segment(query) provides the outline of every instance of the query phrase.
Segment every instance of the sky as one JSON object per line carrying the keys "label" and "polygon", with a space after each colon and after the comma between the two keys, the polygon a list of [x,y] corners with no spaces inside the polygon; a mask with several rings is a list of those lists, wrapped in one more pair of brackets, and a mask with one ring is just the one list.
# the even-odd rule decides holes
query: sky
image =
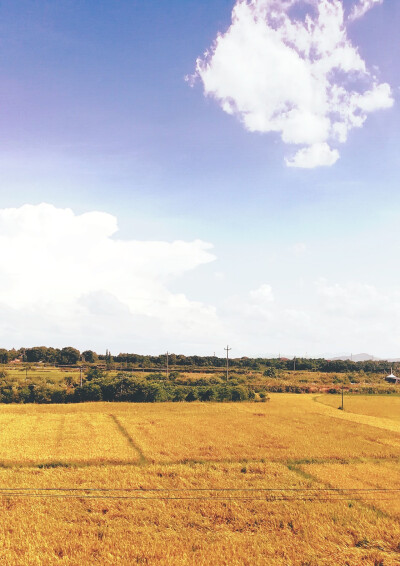
{"label": "sky", "polygon": [[0,342],[2,347],[70,346],[102,352],[175,353],[223,356],[228,343],[233,356],[328,356],[364,352],[383,357],[400,357],[400,175],[399,46],[400,4],[395,0],[172,0],[168,2],[128,0],[72,0],[44,1],[6,0],[0,3]]}

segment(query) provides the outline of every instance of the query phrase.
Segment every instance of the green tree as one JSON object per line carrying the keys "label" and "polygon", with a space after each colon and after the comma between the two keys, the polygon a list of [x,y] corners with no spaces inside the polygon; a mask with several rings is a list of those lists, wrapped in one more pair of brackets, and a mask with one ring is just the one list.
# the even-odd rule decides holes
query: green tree
{"label": "green tree", "polygon": [[90,382],[85,384],[81,387],[77,387],[74,392],[74,400],[79,402],[92,401],[98,401],[102,400],[102,391],[100,386],[95,383]]}
{"label": "green tree", "polygon": [[9,354],[7,350],[3,348],[1,348],[0,351],[0,362],[1,364],[5,364],[8,363],[9,359]]}
{"label": "green tree", "polygon": [[41,361],[45,361],[47,357],[47,350],[49,349],[43,346],[41,347],[37,347],[29,348],[25,350],[26,360],[27,362],[32,363],[36,363]]}
{"label": "green tree", "polygon": [[196,388],[192,387],[190,391],[188,393],[186,397],[186,401],[191,402],[196,401],[198,398],[198,393]]}
{"label": "green tree", "polygon": [[80,351],[72,347],[65,347],[60,350],[60,351],[58,355],[58,359],[57,360],[60,365],[74,365],[78,362],[80,358]]}
{"label": "green tree", "polygon": [[106,374],[102,369],[95,367],[94,368],[90,368],[86,373],[86,380],[88,381],[97,380],[101,380],[105,378]]}
{"label": "green tree", "polygon": [[90,363],[97,363],[98,359],[98,357],[97,353],[91,350],[87,350],[83,352],[82,353],[82,357],[85,362]]}

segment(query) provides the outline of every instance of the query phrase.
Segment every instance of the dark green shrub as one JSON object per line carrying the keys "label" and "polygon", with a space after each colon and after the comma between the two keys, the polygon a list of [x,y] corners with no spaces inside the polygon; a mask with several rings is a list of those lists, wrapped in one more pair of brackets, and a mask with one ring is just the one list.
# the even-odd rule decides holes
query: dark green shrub
{"label": "dark green shrub", "polygon": [[193,387],[189,392],[186,397],[186,401],[191,402],[198,400],[198,394],[197,390]]}

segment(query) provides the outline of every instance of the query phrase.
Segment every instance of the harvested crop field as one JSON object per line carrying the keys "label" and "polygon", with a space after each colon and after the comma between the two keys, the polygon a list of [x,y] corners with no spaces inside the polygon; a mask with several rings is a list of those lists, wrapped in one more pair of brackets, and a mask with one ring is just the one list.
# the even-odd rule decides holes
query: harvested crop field
{"label": "harvested crop field", "polygon": [[380,396],[366,398],[374,407],[360,413],[337,410],[339,397],[275,394],[268,403],[199,403],[149,404],[99,403],[72,405],[1,405],[0,410],[0,564],[70,564],[175,564],[370,565],[400,565],[400,490],[400,433],[397,419],[379,415]]}

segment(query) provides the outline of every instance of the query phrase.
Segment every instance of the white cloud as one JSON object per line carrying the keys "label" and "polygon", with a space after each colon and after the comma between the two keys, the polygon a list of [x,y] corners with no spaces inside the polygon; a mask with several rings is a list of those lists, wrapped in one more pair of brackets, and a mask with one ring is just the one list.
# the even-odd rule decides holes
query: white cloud
{"label": "white cloud", "polygon": [[[19,208],[0,210],[0,344],[6,347],[45,344],[58,346],[71,345],[103,351],[108,347],[115,353],[122,351],[159,353],[168,349],[178,352],[208,354],[228,343],[234,348],[232,355],[264,355],[268,352],[284,352],[299,355],[324,352],[365,351],[378,355],[397,351],[400,338],[400,292],[394,288],[384,289],[378,284],[359,282],[338,283],[321,279],[314,283],[299,279],[296,266],[292,268],[291,249],[286,249],[287,257],[282,256],[282,263],[291,265],[278,280],[271,266],[274,285],[265,283],[225,299],[216,291],[209,304],[192,300],[184,294],[171,290],[179,277],[214,260],[211,245],[199,240],[167,242],[118,239],[117,220],[111,214],[92,212],[79,215],[70,210],[43,204],[37,206],[25,205]],[[300,241],[292,248],[295,253],[303,253],[306,247]],[[211,270],[208,275],[220,291],[221,285],[215,283],[215,273]]]}
{"label": "white cloud", "polygon": [[382,288],[381,286],[359,281],[336,282],[323,279],[306,283],[293,278],[287,287],[283,284],[273,290],[270,285],[265,284],[256,289],[228,299],[219,313],[229,331],[229,342],[235,351],[240,347],[241,354],[250,356],[275,355],[282,351],[287,355],[303,356],[307,353],[316,356],[328,351],[337,355],[344,351],[367,352],[377,356],[397,356],[400,337],[400,291],[395,287]]}
{"label": "white cloud", "polygon": [[390,108],[392,105],[391,94],[391,90],[388,84],[381,84],[379,85],[374,85],[373,89],[372,89],[357,97],[356,104],[359,108],[365,112],[372,112],[379,109]]}
{"label": "white cloud", "polygon": [[[225,112],[239,117],[246,129],[253,132],[278,132],[285,143],[303,146],[293,158],[285,160],[289,166],[310,168],[333,165],[340,155],[331,145],[345,142],[350,129],[362,126],[369,112],[391,107],[393,103],[391,87],[386,83],[380,84],[367,68],[357,49],[347,37],[343,6],[341,0],[237,0],[232,15],[232,24],[226,32],[218,35],[213,45],[203,58],[197,60],[195,77],[202,79],[205,94],[215,98]],[[354,12],[361,15],[370,7],[371,2],[363,1]],[[295,11],[305,6],[310,9],[302,20]]]}
{"label": "white cloud", "polygon": [[[218,324],[214,308],[188,299],[184,294],[174,293],[169,290],[169,283],[181,275],[215,259],[210,251],[211,245],[199,240],[191,242],[177,241],[172,242],[125,240],[116,239],[117,221],[112,215],[100,212],[93,212],[77,215],[70,209],[60,209],[48,204],[40,204],[0,210],[0,246],[2,260],[0,264],[0,307],[3,333],[0,326],[0,337],[9,343],[10,338],[36,344],[39,335],[48,343],[61,343],[69,333],[74,344],[87,342],[103,333],[103,342],[111,339],[122,346],[136,337],[152,339],[155,344],[163,337],[170,336],[192,343],[203,339],[209,329],[218,332]],[[130,351],[136,349],[133,342]]]}
{"label": "white cloud", "polygon": [[258,288],[249,292],[250,299],[256,304],[263,305],[269,304],[274,301],[274,297],[271,285],[263,284]]}
{"label": "white cloud", "polygon": [[236,321],[232,325],[231,321],[228,325],[232,331],[233,327],[242,329],[245,335],[248,331],[246,324],[246,319],[261,321],[265,322],[271,320],[273,311],[274,297],[272,287],[268,284],[263,284],[255,289],[250,291],[243,296],[230,296],[225,302],[220,312],[224,320],[231,320],[232,318]]}
{"label": "white cloud", "polygon": [[305,168],[310,169],[319,166],[332,166],[339,158],[339,153],[336,149],[332,150],[327,143],[318,143],[300,150],[295,154],[293,158],[286,159],[286,164],[290,167]]}
{"label": "white cloud", "polygon": [[378,356],[397,355],[400,336],[400,326],[398,322],[400,314],[400,291],[395,287],[382,288],[374,284],[352,281],[345,283],[334,283],[321,279],[316,284],[317,300],[314,307],[315,311],[314,319],[318,327],[321,342],[332,351],[339,351],[367,352]]}
{"label": "white cloud", "polygon": [[393,309],[400,309],[399,296],[395,293],[385,293],[381,291],[374,285],[357,282],[350,282],[346,284],[332,284],[322,279],[316,282],[316,287],[317,293],[322,302],[323,310],[331,316],[350,319],[359,324],[364,324],[366,319],[373,319],[380,318],[381,321],[385,321],[385,316],[389,317]]}
{"label": "white cloud", "polygon": [[370,9],[379,4],[383,4],[383,0],[361,0],[354,6],[349,18],[350,22],[363,17]]}

